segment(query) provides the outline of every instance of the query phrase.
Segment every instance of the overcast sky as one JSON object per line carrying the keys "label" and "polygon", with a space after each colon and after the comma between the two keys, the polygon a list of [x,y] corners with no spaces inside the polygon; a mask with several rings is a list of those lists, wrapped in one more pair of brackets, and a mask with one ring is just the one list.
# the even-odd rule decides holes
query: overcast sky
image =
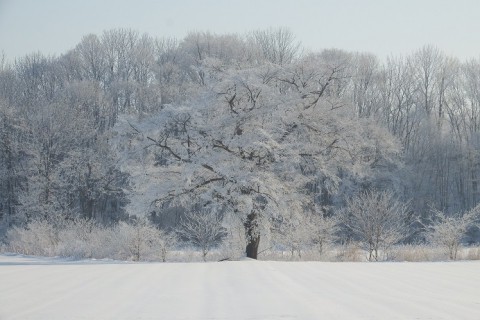
{"label": "overcast sky", "polygon": [[274,0],[130,0],[84,0],[80,1],[58,0],[0,0],[0,48],[10,60],[35,51],[40,51],[46,54],[61,54],[74,47],[84,35],[91,33],[100,34],[105,30],[122,27],[148,33],[153,36],[173,36],[181,38],[191,30],[208,31],[215,33],[242,33],[253,30],[280,26],[290,28],[304,46],[312,50],[327,48],[337,48],[352,51],[366,51],[374,53],[383,58],[391,54],[407,54],[426,44],[436,45],[446,53],[463,59],[480,56],[480,0]]}

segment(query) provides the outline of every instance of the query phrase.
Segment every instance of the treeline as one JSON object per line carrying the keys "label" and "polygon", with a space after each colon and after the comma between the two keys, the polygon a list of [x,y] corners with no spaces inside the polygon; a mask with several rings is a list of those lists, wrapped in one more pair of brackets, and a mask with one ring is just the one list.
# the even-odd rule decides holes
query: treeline
{"label": "treeline", "polygon": [[[315,53],[306,52],[287,29],[272,29],[240,35],[221,35],[195,31],[183,39],[155,38],[131,30],[118,29],[84,37],[75,48],[55,58],[36,53],[0,65],[0,218],[3,231],[55,213],[77,218],[93,219],[109,226],[134,215],[148,215],[161,226],[175,225],[189,206],[200,206],[234,214],[244,226],[251,250],[257,250],[261,232],[300,221],[295,212],[331,217],[354,195],[370,190],[391,190],[399,200],[410,201],[409,213],[420,221],[416,226],[421,229],[433,208],[449,214],[466,211],[478,204],[480,104],[480,60],[460,61],[428,45],[406,57],[392,57],[382,61],[369,53],[352,53],[333,49]],[[160,218],[175,209],[179,213],[168,223]],[[479,237],[472,234],[469,240],[476,241]]]}

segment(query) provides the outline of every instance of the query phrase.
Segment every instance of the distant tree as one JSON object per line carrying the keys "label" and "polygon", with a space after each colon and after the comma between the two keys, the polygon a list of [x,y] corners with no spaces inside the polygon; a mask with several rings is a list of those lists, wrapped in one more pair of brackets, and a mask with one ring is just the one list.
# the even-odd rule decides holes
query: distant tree
{"label": "distant tree", "polygon": [[162,262],[166,262],[167,260],[167,256],[170,250],[175,247],[178,243],[178,239],[177,235],[173,232],[169,232],[159,229],[158,232],[158,236],[155,241],[154,244],[159,251]]}
{"label": "distant tree", "polygon": [[23,220],[18,210],[21,205],[21,197],[27,188],[28,170],[28,149],[26,141],[28,141],[28,127],[26,122],[13,107],[8,107],[0,102],[0,235],[4,234],[5,230]]}
{"label": "distant tree", "polygon": [[89,117],[89,113],[78,110],[68,110],[62,103],[43,108],[29,118],[31,134],[25,144],[28,150],[28,176],[27,180],[28,192],[21,193],[19,211],[23,212],[28,219],[34,216],[47,216],[54,212],[94,219],[105,224],[110,224],[124,218],[125,193],[128,188],[128,176],[119,170],[116,157],[109,146],[105,135],[96,130],[94,121]]}
{"label": "distant tree", "polygon": [[78,58],[81,68],[82,80],[89,80],[104,84],[106,73],[107,75],[106,64],[105,48],[102,44],[99,38],[93,34],[84,36],[74,50],[75,53]]}
{"label": "distant tree", "polygon": [[4,69],[6,69],[8,65],[5,53],[3,50],[0,53],[0,72],[4,71]]}
{"label": "distant tree", "polygon": [[431,45],[427,45],[418,50],[411,56],[410,63],[417,87],[418,103],[424,108],[426,113],[430,115],[436,108],[441,114],[442,110],[438,103],[438,88],[440,84],[439,81],[441,80],[438,76],[445,58],[442,52],[437,48]]}
{"label": "distant tree", "polygon": [[286,65],[293,62],[294,59],[297,58],[300,50],[300,44],[296,39],[293,33],[287,28],[272,28],[268,29],[255,31],[251,33],[251,39],[255,45],[260,51],[261,56],[267,61],[279,65]]}
{"label": "distant tree", "polygon": [[309,223],[308,223],[310,238],[311,243],[315,246],[319,254],[323,255],[328,247],[334,243],[337,238],[337,234],[340,230],[340,226],[338,217],[334,216],[326,217],[320,214],[310,215]]}
{"label": "distant tree", "polygon": [[160,92],[160,99],[162,104],[166,104],[180,100],[186,90],[187,85],[186,83],[188,78],[185,74],[182,62],[183,57],[182,56],[179,47],[179,41],[175,38],[161,38],[155,40],[154,46],[155,64],[153,70],[155,74],[155,78],[161,89]]}
{"label": "distant tree", "polygon": [[377,57],[371,54],[355,54],[353,57],[351,62],[352,76],[351,92],[353,104],[359,117],[369,117],[376,114],[381,107],[380,100],[381,96],[380,83],[381,72],[380,71],[380,64]]}
{"label": "distant tree", "polygon": [[299,259],[302,257],[302,250],[306,249],[311,243],[311,238],[315,235],[310,231],[314,231],[308,227],[314,227],[310,225],[305,213],[292,212],[289,216],[284,216],[281,220],[274,223],[274,233],[275,243],[280,245],[290,251],[291,259],[293,259],[296,253]]}

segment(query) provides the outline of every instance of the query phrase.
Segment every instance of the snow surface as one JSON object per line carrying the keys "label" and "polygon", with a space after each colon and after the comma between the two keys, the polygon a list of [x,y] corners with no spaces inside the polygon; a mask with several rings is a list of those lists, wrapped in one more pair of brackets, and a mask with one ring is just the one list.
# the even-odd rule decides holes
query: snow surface
{"label": "snow surface", "polygon": [[234,262],[200,263],[123,263],[105,260],[72,262],[67,260],[4,255],[0,255],[0,319],[227,319],[462,319],[480,319],[480,262],[408,263],[363,263],[273,262],[247,260]]}

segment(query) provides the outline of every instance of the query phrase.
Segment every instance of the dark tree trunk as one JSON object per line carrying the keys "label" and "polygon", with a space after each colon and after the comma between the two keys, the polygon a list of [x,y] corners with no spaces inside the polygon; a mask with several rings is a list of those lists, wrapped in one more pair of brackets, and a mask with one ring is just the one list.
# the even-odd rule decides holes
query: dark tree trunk
{"label": "dark tree trunk", "polygon": [[258,253],[258,249],[260,241],[260,236],[257,229],[257,220],[256,222],[257,215],[254,211],[247,216],[245,224],[245,229],[247,242],[246,251],[246,255],[248,258],[257,259]]}
{"label": "dark tree trunk", "polygon": [[248,240],[250,241],[247,243],[246,250],[246,255],[248,258],[257,259],[258,253],[258,249],[260,241],[260,236],[257,236]]}

